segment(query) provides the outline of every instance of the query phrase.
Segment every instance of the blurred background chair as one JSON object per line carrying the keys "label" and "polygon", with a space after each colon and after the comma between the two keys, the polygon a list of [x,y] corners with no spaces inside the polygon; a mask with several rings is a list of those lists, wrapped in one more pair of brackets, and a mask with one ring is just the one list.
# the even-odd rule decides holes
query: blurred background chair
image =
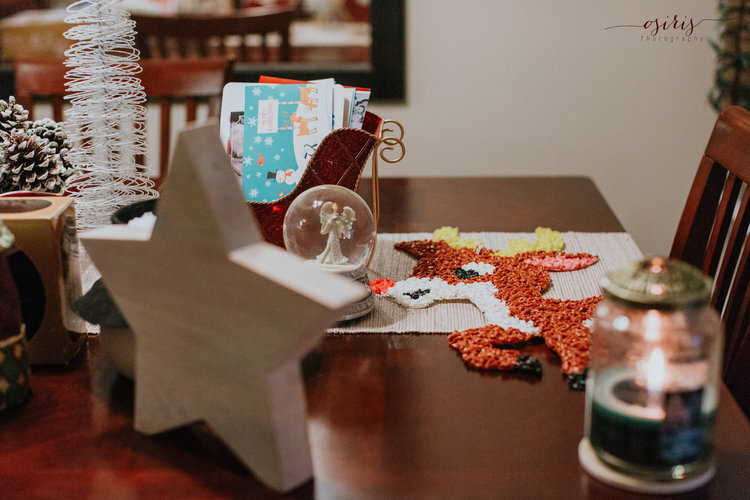
{"label": "blurred background chair", "polygon": [[36,119],[36,105],[41,102],[49,103],[52,107],[51,117],[58,122],[63,120],[64,95],[66,94],[65,83],[65,74],[67,70],[62,59],[23,58],[19,57],[13,61],[14,69],[14,81],[16,101],[29,111],[29,120]]}
{"label": "blurred background chair", "polygon": [[0,18],[6,17],[19,12],[32,9],[46,9],[50,8],[52,4],[52,0],[2,0],[0,3]]}
{"label": "blurred background chair", "polygon": [[700,163],[677,229],[670,255],[699,267],[715,280],[711,304],[721,315],[725,325],[725,345],[723,379],[747,415],[750,415],[750,188],[750,113],[741,107],[731,106],[719,116]]}
{"label": "blurred background chair", "polygon": [[[150,102],[158,102],[159,106],[158,174],[155,179],[158,188],[166,176],[170,156],[172,140],[179,131],[172,127],[172,111],[181,101],[184,105],[184,111],[177,124],[182,124],[202,121],[206,118],[220,116],[221,98],[224,85],[232,80],[234,62],[233,58],[221,57],[217,58],[178,60],[152,60],[144,59],[140,61],[143,71],[140,76],[147,97]],[[198,112],[200,103],[206,103],[206,113],[199,117]],[[147,126],[147,131],[154,128]]]}
{"label": "blurred background chair", "polygon": [[[131,16],[136,24],[136,45],[144,58],[174,58],[205,57],[219,55],[230,55],[240,62],[291,61],[290,24],[298,16],[299,0],[289,0],[266,6],[237,9],[233,13],[221,16],[160,16],[137,14]],[[280,44],[275,57],[268,37],[275,33],[280,37]]]}
{"label": "blurred background chair", "polygon": [[[178,131],[175,126],[219,116],[221,97],[224,85],[232,80],[234,60],[226,57],[187,60],[169,59],[140,60],[143,72],[139,75],[148,101],[146,130],[150,161],[154,166],[148,166],[158,188],[166,176],[172,138]],[[30,111],[30,118],[36,116],[35,109],[39,103],[52,102],[52,119],[63,121],[64,96],[67,92],[65,85],[66,68],[62,59],[32,59],[18,58],[14,61],[15,81],[15,94],[18,102]],[[144,165],[144,159],[137,158],[138,163]]]}

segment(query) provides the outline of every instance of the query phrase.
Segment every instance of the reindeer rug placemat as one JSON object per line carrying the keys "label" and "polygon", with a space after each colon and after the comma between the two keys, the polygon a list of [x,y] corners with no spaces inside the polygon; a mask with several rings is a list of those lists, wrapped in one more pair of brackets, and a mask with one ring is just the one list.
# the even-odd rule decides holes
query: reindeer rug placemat
{"label": "reindeer rug placemat", "polygon": [[[486,326],[490,322],[477,306],[466,300],[439,300],[422,309],[406,307],[382,295],[376,295],[374,310],[365,317],[342,323],[328,330],[331,334],[400,333],[448,334],[453,332]],[[584,253],[598,256],[597,262],[582,269],[549,273],[551,283],[542,294],[544,298],[580,300],[601,294],[599,283],[608,272],[626,263],[642,258],[642,253],[628,233],[593,233],[565,232],[560,233],[564,242],[563,253],[570,254]],[[408,253],[394,248],[395,243],[422,240],[433,240],[433,233],[379,233],[374,257],[368,271],[370,281],[378,280],[399,282],[408,279],[418,259]],[[507,250],[512,239],[520,239],[532,242],[538,238],[534,233],[509,233],[482,232],[478,233],[460,233],[464,240],[478,239],[479,246],[495,251]],[[410,296],[421,300],[426,287],[418,287],[413,291],[407,292]],[[468,273],[488,272],[479,270],[464,266]]]}

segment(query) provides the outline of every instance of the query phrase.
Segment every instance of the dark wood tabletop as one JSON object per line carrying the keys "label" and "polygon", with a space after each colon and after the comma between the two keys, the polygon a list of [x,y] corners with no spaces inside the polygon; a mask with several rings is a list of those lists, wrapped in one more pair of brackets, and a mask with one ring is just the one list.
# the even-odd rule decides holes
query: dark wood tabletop
{"label": "dark wood tabletop", "polygon": [[[577,461],[577,446],[583,434],[584,393],[569,390],[559,370],[559,360],[542,345],[528,348],[542,361],[544,373],[540,378],[513,374],[490,374],[466,369],[443,335],[362,335],[329,335],[305,360],[309,431],[315,478],[286,496],[292,498],[645,498],[608,487],[587,476]],[[205,426],[198,424],[147,438],[133,431],[133,382],[119,375],[104,354],[98,338],[92,336],[86,349],[67,367],[34,367],[32,378],[33,397],[22,408],[0,414],[0,498],[273,498],[277,496],[256,480]],[[623,231],[622,227],[590,179],[579,177],[382,179],[380,232],[430,231],[442,225],[456,225],[463,231],[532,231],[540,225],[563,231]],[[716,429],[717,476],[706,487],[678,498],[746,498],[750,489],[750,425],[728,392],[723,387]],[[359,189],[369,201],[369,182],[363,181]]]}

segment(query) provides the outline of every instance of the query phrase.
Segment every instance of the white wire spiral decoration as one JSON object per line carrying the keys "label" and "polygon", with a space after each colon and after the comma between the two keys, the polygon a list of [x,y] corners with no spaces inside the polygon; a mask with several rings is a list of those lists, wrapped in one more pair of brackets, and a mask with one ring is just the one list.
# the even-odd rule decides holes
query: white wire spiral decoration
{"label": "white wire spiral decoration", "polygon": [[76,216],[79,229],[88,229],[108,224],[114,210],[137,201],[159,196],[145,170],[136,164],[136,155],[146,155],[145,124],[146,111],[145,106],[146,97],[138,74],[141,70],[138,51],[134,48],[135,26],[127,11],[117,6],[122,0],[82,0],[73,3],[67,7],[66,23],[77,24],[65,32],[65,37],[73,41],[66,53],[67,100],[73,105],[66,111],[66,126],[68,135],[75,145],[69,156],[75,172],[68,181],[68,193],[76,198]]}

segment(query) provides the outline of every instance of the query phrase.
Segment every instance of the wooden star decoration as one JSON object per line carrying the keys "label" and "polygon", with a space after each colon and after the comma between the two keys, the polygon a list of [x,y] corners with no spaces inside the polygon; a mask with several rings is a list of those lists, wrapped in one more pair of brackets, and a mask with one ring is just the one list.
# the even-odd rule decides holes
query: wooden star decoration
{"label": "wooden star decoration", "polygon": [[153,229],[118,224],[82,233],[81,238],[109,290],[135,334],[135,429],[146,434],[153,434],[198,421],[205,421],[261,481],[281,492],[296,487],[313,476],[307,433],[305,395],[299,361],[319,341],[325,329],[336,321],[345,307],[364,297],[366,292],[358,285],[309,266],[300,259],[264,241],[248,209],[219,138],[217,124],[184,130],[178,140]]}

